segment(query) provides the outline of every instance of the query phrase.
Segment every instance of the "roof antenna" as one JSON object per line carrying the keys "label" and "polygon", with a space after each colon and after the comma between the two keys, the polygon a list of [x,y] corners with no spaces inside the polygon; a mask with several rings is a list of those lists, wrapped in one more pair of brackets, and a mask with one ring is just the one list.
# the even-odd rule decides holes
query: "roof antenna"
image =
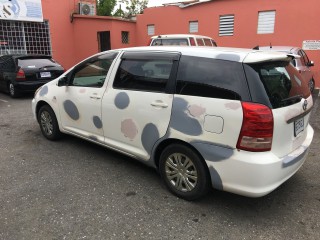
{"label": "roof antenna", "polygon": [[272,45],[270,41],[270,49],[272,49]]}
{"label": "roof antenna", "polygon": [[259,45],[258,45],[254,47],[253,50],[259,50]]}

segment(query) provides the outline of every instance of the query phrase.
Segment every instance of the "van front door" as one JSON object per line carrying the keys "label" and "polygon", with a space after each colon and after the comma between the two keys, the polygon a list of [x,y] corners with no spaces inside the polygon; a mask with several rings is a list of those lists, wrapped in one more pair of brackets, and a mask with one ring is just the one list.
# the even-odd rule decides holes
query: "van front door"
{"label": "van front door", "polygon": [[76,66],[75,69],[68,74],[68,85],[60,88],[59,94],[57,96],[57,100],[60,112],[60,121],[64,130],[74,134],[82,136],[96,141],[103,142],[104,140],[103,127],[103,123],[101,119],[101,104],[102,98],[107,86],[110,72],[114,60],[118,53],[116,52],[111,52],[95,56]]}

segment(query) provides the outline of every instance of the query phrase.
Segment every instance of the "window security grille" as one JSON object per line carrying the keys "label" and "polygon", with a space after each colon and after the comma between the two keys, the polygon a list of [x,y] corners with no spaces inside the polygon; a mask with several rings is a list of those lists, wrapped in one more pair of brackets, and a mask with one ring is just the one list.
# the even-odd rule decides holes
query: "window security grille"
{"label": "window security grille", "polygon": [[274,33],[275,19],[276,12],[274,11],[260,11],[258,17],[258,26],[257,33],[260,34],[267,34]]}
{"label": "window security grille", "polygon": [[223,15],[221,16],[220,17],[219,34],[219,36],[233,36],[234,32],[234,15]]}
{"label": "window security grille", "polygon": [[147,31],[149,36],[155,35],[155,26],[153,25],[148,25],[147,27]]}
{"label": "window security grille", "polygon": [[129,32],[125,31],[120,32],[122,33],[122,43],[125,44],[129,44]]}
{"label": "window security grille", "polygon": [[198,21],[190,21],[189,24],[189,33],[197,33],[198,31]]}
{"label": "window security grille", "polygon": [[22,22],[14,21],[0,20],[0,55],[11,54],[37,54],[52,55],[52,51],[50,38],[49,21],[39,22]]}

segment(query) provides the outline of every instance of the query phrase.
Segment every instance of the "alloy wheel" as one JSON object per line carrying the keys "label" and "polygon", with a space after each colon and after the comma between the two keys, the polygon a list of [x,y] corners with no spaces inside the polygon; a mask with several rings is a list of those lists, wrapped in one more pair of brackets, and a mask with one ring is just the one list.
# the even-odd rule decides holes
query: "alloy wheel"
{"label": "alloy wheel", "polygon": [[167,158],[165,162],[165,168],[166,176],[171,185],[178,190],[184,192],[189,192],[193,190],[196,186],[198,181],[198,174],[195,166],[191,159],[186,156],[186,155],[179,153],[174,153]]}
{"label": "alloy wheel", "polygon": [[50,135],[53,133],[53,124],[52,119],[50,115],[47,111],[43,111],[40,116],[40,123],[43,130],[45,134],[49,136]]}
{"label": "alloy wheel", "polygon": [[15,96],[15,88],[13,84],[11,82],[9,85],[9,92],[11,96]]}

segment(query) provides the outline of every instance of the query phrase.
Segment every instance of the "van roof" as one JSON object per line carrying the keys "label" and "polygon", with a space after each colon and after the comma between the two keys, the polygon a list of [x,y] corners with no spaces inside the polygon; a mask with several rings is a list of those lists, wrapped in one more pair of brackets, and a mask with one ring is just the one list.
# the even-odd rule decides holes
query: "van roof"
{"label": "van roof", "polygon": [[285,53],[281,52],[265,51],[249,49],[240,48],[236,48],[214,47],[216,48],[208,47],[172,46],[148,46],[144,47],[135,47],[131,48],[119,49],[120,50],[136,52],[141,51],[146,51],[159,52],[166,51],[175,52],[179,52],[183,55],[193,56],[200,57],[205,57],[231,61],[249,63],[254,63],[270,61],[288,61],[292,60],[292,56],[288,55]]}
{"label": "van roof", "polygon": [[211,37],[207,36],[200,35],[190,34],[168,34],[164,35],[158,35],[151,37],[151,39],[164,38],[187,38],[191,37],[202,38],[208,38],[212,39]]}

